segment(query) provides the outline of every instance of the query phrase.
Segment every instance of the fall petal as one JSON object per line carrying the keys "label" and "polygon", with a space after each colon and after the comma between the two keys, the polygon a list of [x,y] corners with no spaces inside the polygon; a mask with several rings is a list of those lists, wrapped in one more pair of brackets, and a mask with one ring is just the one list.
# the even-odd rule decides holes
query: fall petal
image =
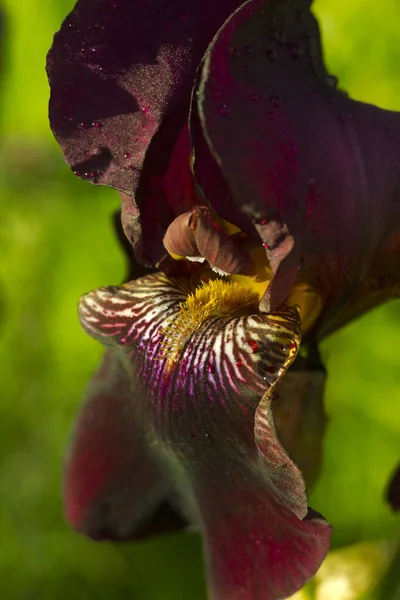
{"label": "fall petal", "polygon": [[[70,523],[81,532],[97,539],[109,538],[122,540],[137,534],[143,535],[153,512],[159,512],[169,487],[164,475],[150,454],[140,427],[135,418],[131,384],[118,358],[109,351],[90,385],[85,402],[77,423],[65,466],[64,491],[66,515]],[[165,519],[168,509],[161,509],[164,521],[157,515],[159,528],[167,530]],[[177,523],[171,512],[170,519],[176,528]]]}
{"label": "fall petal", "polygon": [[[323,66],[320,39],[317,24],[309,9],[310,0],[287,0],[283,2],[248,1],[231,16],[217,34],[206,53],[198,84],[198,93],[194,96],[205,139],[229,187],[234,205],[257,229],[271,260],[279,238],[274,239],[269,223],[279,218],[293,240],[292,248],[282,254],[272,286],[268,291],[268,307],[274,308],[285,298],[297,275],[298,266],[302,266],[302,276],[311,278],[335,313],[346,285],[360,283],[365,275],[368,263],[391,228],[399,226],[398,190],[399,172],[399,114],[383,110],[351,100],[337,89]],[[207,169],[197,168],[200,186],[207,190]]]}
{"label": "fall petal", "polygon": [[236,465],[211,477],[208,472],[206,481],[196,474],[196,498],[201,510],[201,527],[205,540],[205,556],[211,600],[276,600],[286,598],[301,588],[315,573],[328,552],[331,528],[320,516],[310,510],[302,521],[282,505],[273,488],[266,486],[261,477],[254,476],[251,472],[243,473],[243,466]]}
{"label": "fall petal", "polygon": [[166,4],[160,0],[79,0],[57,34],[48,56],[47,67],[51,87],[50,118],[52,129],[62,148],[66,160],[77,175],[94,183],[112,186],[126,194],[123,210],[124,228],[134,247],[140,251],[141,223],[137,206],[153,216],[156,210],[158,216],[153,229],[149,226],[143,251],[147,261],[158,261],[163,253],[162,245],[154,248],[154,238],[160,240],[174,213],[168,203],[168,181],[162,182],[169,165],[172,151],[187,118],[191,86],[200,60],[215,31],[239,4],[238,0],[223,0],[216,2],[193,1],[175,0]]}
{"label": "fall petal", "polygon": [[142,392],[138,397],[137,410],[146,415],[147,429],[174,483],[174,500],[188,519],[204,533],[209,567],[211,596],[217,599],[278,598],[297,589],[315,572],[327,551],[330,529],[322,519],[308,519],[307,499],[302,475],[278,440],[268,400],[277,381],[283,376],[296,354],[300,338],[300,324],[298,310],[282,307],[274,314],[219,318],[210,317],[186,338],[176,361],[172,361],[173,347],[166,348],[168,334],[190,289],[189,281],[168,279],[164,274],[155,274],[116,288],[101,288],[82,297],[80,308],[81,323],[90,334],[126,357],[140,382]]}

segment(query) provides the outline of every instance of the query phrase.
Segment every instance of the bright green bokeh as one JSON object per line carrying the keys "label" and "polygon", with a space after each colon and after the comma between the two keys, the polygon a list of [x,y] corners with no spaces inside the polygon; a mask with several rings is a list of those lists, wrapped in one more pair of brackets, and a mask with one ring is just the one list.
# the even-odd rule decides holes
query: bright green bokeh
{"label": "bright green bokeh", "polygon": [[[118,204],[117,194],[76,180],[66,166],[47,126],[48,87],[44,71],[45,55],[54,33],[73,3],[67,0],[39,3],[35,0],[3,1],[7,19],[7,34],[2,61],[0,113],[2,137],[0,176],[0,372],[0,598],[7,600],[92,600],[100,598],[134,598],[140,600],[205,600],[200,543],[195,536],[177,535],[150,542],[120,547],[92,543],[71,532],[63,521],[60,493],[61,466],[69,431],[85,385],[101,354],[101,348],[81,331],[76,315],[76,299],[90,288],[121,281],[125,267],[111,228],[110,216]],[[327,432],[324,472],[309,502],[335,525],[334,545],[342,545],[365,539],[392,538],[399,532],[399,522],[383,499],[384,487],[400,459],[399,364],[400,303],[394,302],[366,316],[326,341],[321,348],[329,370],[327,406],[331,421]],[[341,0],[317,0],[315,10],[322,23],[329,68],[353,97],[400,111],[400,46],[398,42],[399,0],[345,2]]]}

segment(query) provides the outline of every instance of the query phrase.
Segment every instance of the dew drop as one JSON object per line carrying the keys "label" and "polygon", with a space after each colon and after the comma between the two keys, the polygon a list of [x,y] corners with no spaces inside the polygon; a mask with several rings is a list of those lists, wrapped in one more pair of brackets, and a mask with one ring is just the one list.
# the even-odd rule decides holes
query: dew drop
{"label": "dew drop", "polygon": [[236,366],[239,368],[243,367],[243,363],[244,365],[243,361],[239,360],[240,361],[236,361]]}
{"label": "dew drop", "polygon": [[287,40],[286,33],[283,31],[277,31],[275,35],[275,39],[276,41],[279,45],[283,45],[285,44]]}
{"label": "dew drop", "polygon": [[244,52],[246,56],[248,56],[251,54],[251,50],[252,51],[250,46],[248,45],[246,45],[244,49]]}
{"label": "dew drop", "polygon": [[259,348],[258,343],[254,340],[250,340],[248,343],[249,347],[250,346],[252,353],[256,352]]}
{"label": "dew drop", "polygon": [[124,158],[129,159],[131,157],[131,153],[130,152],[127,152],[124,154]]}
{"label": "dew drop", "polygon": [[268,119],[273,120],[276,118],[275,112],[273,111],[267,111],[266,116],[267,114]]}
{"label": "dew drop", "polygon": [[254,93],[253,92],[250,96],[250,100],[253,102],[257,102],[259,99],[259,98],[258,94]]}
{"label": "dew drop", "polygon": [[229,46],[228,47],[228,53],[231,59],[235,60],[239,55],[240,54],[239,49],[231,45]]}
{"label": "dew drop", "polygon": [[277,108],[281,106],[281,100],[278,95],[273,95],[269,97],[269,102],[273,107]]}
{"label": "dew drop", "polygon": [[296,43],[289,42],[287,45],[287,48],[290,56],[295,59],[300,57],[301,53],[300,48]]}
{"label": "dew drop", "polygon": [[270,63],[274,63],[277,59],[277,54],[274,50],[270,49],[267,49],[265,53],[267,58]]}
{"label": "dew drop", "polygon": [[250,71],[250,66],[247,64],[246,63],[243,67],[243,71],[246,73],[249,73]]}
{"label": "dew drop", "polygon": [[94,121],[93,123],[92,121],[92,126],[96,128],[100,128],[102,127],[102,123],[98,121]]}
{"label": "dew drop", "polygon": [[329,75],[325,77],[325,82],[331,87],[336,88],[338,84],[338,79],[336,76],[332,75]]}
{"label": "dew drop", "polygon": [[218,114],[223,117],[229,117],[231,111],[230,110],[226,104],[223,104],[218,107]]}

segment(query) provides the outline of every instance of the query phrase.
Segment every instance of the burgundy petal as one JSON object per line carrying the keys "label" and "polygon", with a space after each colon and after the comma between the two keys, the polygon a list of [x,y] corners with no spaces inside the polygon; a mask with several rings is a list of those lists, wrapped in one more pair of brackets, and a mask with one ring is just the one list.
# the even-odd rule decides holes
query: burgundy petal
{"label": "burgundy petal", "polygon": [[[187,120],[191,85],[203,53],[219,27],[240,2],[236,0],[207,1],[203,0],[175,0],[166,3],[161,0],[79,0],[56,36],[48,57],[47,66],[51,88],[50,119],[53,131],[63,150],[65,158],[77,175],[92,182],[112,186],[128,195],[125,199],[123,219],[125,231],[135,248],[139,248],[141,223],[136,206],[146,209],[146,225],[144,255],[149,262],[159,260],[163,253],[161,242],[166,227],[172,219],[172,207],[168,206],[168,182],[163,181],[180,131]],[[153,243],[158,238],[159,246]]]}
{"label": "burgundy petal", "polygon": [[[66,515],[69,522],[80,531],[96,539],[124,539],[136,535],[143,535],[145,531],[143,523],[151,530],[148,524],[153,512],[158,512],[169,488],[164,476],[147,451],[142,432],[136,420],[132,396],[132,387],[119,359],[109,351],[90,385],[85,403],[79,417],[66,462],[64,489]],[[166,530],[165,518],[162,524],[158,514],[159,526]]]}
{"label": "burgundy petal", "polygon": [[[309,9],[310,0],[288,0],[281,2],[264,2],[256,0],[245,3],[223,26],[206,53],[195,98],[205,139],[229,187],[236,207],[255,228],[279,217],[295,241],[289,254],[284,254],[270,292],[272,309],[282,301],[296,278],[298,267],[302,266],[301,277],[307,278],[318,287],[325,300],[332,305],[332,315],[344,301],[343,290],[362,281],[369,262],[391,230],[399,227],[398,179],[400,115],[351,100],[334,86],[323,65],[318,27]],[[195,170],[201,187],[207,190],[207,170],[204,166]],[[270,247],[269,231],[259,229],[260,238]]]}
{"label": "burgundy petal", "polygon": [[[255,492],[251,489],[251,482],[246,482],[250,490],[233,487],[225,476],[212,498],[214,504],[213,509],[206,522],[207,559],[210,593],[210,600],[279,600],[287,598],[300,589],[315,573],[328,552],[331,529],[323,519],[311,511],[304,520],[300,520],[291,512],[277,505],[271,496],[259,489]],[[221,499],[226,503],[221,505]]]}
{"label": "burgundy petal", "polygon": [[[187,518],[204,533],[209,574],[211,597],[219,600],[256,599],[276,600],[298,589],[313,575],[327,552],[330,529],[324,520],[309,518],[304,481],[300,472],[278,440],[269,403],[276,383],[285,373],[297,351],[300,338],[300,320],[296,309],[281,307],[276,313],[265,315],[210,317],[186,337],[176,360],[171,362],[174,351],[166,346],[168,334],[190,289],[189,281],[170,279],[158,273],[118,287],[101,288],[84,296],[80,304],[80,315],[83,326],[93,337],[123,353],[140,382],[137,409],[140,414],[146,414],[146,429],[174,483],[174,498]],[[180,335],[180,330],[172,330],[172,339]]]}

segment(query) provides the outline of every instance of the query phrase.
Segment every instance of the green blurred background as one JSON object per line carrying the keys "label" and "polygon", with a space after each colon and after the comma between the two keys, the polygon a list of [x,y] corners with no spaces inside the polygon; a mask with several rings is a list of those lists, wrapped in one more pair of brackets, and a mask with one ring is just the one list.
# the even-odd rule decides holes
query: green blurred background
{"label": "green blurred background", "polygon": [[[129,598],[137,600],[205,600],[200,542],[195,535],[174,535],[144,543],[119,546],[93,543],[70,531],[63,519],[60,491],[61,467],[67,439],[83,390],[100,357],[102,348],[81,331],[76,315],[76,299],[90,288],[122,281],[125,265],[113,234],[110,216],[118,205],[117,193],[78,181],[65,165],[47,124],[48,87],[44,69],[45,57],[54,33],[73,4],[73,0],[2,0],[3,26],[0,62],[0,245],[0,600]],[[386,568],[398,536],[400,521],[384,501],[384,489],[400,458],[400,377],[398,343],[400,328],[400,302],[396,301],[376,310],[327,340],[321,349],[330,373],[326,400],[329,419],[323,474],[309,501],[334,525],[333,552],[315,583],[296,597],[323,600],[349,600],[360,598],[400,599],[400,590],[395,591],[397,567],[388,572],[385,591],[373,592],[375,578]],[[316,0],[315,11],[321,23],[329,68],[353,97],[387,108],[400,110],[399,0],[357,0]]]}

